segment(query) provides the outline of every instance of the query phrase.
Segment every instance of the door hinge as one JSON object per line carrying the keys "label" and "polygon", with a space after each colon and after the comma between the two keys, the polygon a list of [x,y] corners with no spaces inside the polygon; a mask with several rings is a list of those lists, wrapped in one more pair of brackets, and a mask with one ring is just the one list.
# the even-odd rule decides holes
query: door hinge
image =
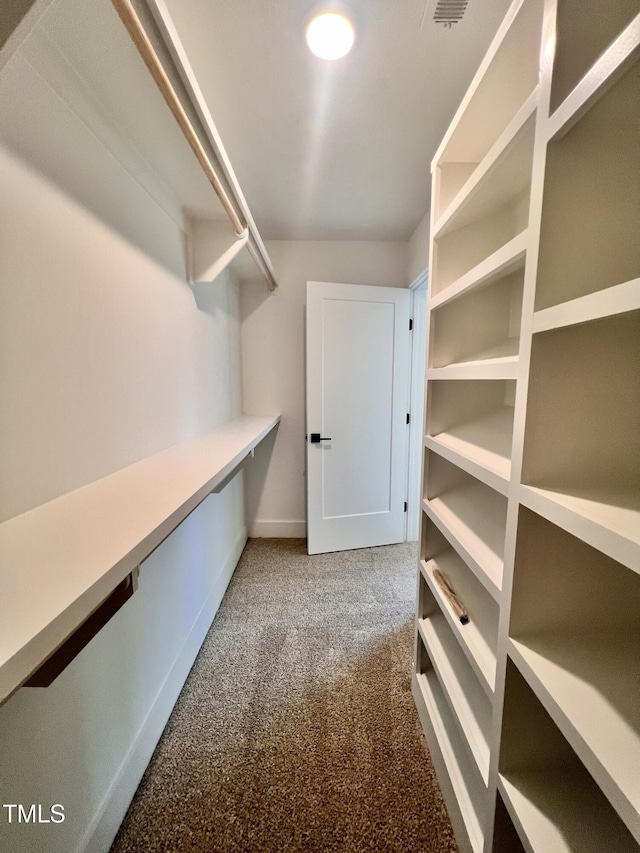
{"label": "door hinge", "polygon": [[413,319],[410,318],[409,321],[409,331],[412,331],[413,327]]}
{"label": "door hinge", "polygon": [[404,510],[405,514],[407,512],[407,508],[408,506],[406,500],[404,503]]}
{"label": "door hinge", "polygon": [[406,424],[410,424],[410,413],[407,413],[406,416]]}

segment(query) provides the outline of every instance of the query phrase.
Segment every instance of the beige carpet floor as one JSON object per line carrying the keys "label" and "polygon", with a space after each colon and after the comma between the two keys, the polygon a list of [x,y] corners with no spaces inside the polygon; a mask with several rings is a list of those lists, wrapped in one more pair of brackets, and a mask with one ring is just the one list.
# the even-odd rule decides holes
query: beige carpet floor
{"label": "beige carpet floor", "polygon": [[212,626],[112,848],[111,853],[187,851],[262,853],[350,851],[454,853],[457,849],[410,692],[416,564],[415,545],[409,544],[309,557],[302,540],[250,540]]}

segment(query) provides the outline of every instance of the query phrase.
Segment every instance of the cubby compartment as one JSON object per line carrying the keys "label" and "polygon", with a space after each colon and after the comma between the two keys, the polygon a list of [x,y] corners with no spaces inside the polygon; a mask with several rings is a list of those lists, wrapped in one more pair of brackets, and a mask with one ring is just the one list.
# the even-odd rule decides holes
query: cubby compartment
{"label": "cubby compartment", "polygon": [[434,275],[432,280],[434,296],[455,284],[468,273],[525,231],[528,223],[529,195],[526,189],[521,195],[488,213],[485,218],[465,224],[434,239],[433,248]]}
{"label": "cubby compartment", "polygon": [[485,587],[495,598],[499,598],[502,582],[507,501],[505,497],[432,451],[428,451],[424,460],[427,466],[423,506],[424,510]]}
{"label": "cubby compartment", "polygon": [[517,367],[522,306],[523,270],[521,269],[490,282],[482,288],[473,290],[433,311],[431,317],[429,369],[448,369],[450,374],[480,373],[489,376],[510,373],[509,377],[500,375],[495,378],[514,378]]}
{"label": "cubby compartment", "polygon": [[441,760],[444,764],[455,800],[447,802],[453,821],[459,813],[474,853],[479,853],[483,850],[485,817],[487,805],[487,791],[442,688],[420,632],[417,633],[416,682],[418,708],[422,704],[427,713],[427,718],[421,713],[428,740],[435,737],[437,752],[431,744],[434,761]]}
{"label": "cubby compartment", "polygon": [[523,195],[530,184],[535,130],[535,119],[534,114],[535,100],[531,99],[526,105],[525,114],[520,120],[520,124],[512,137],[500,144],[496,150],[492,150],[490,158],[480,166],[439,220],[434,223],[434,236],[439,237],[446,233],[459,230],[470,223],[476,222],[491,213],[513,203]]}
{"label": "cubby compartment", "polygon": [[532,3],[523,3],[513,7],[503,23],[456,116],[434,160],[435,180],[435,220],[439,219],[502,136],[509,136],[509,126],[538,85],[538,66],[539,40],[530,38],[533,32],[540,34],[543,4],[538,0]]}
{"label": "cubby compartment", "polygon": [[519,512],[510,627],[511,654],[537,690],[562,718],[555,717],[568,740],[622,816],[640,832],[640,679],[640,576],[523,506]]}
{"label": "cubby compartment", "polygon": [[515,827],[502,798],[499,791],[496,793],[496,803],[494,821],[494,828],[493,841],[491,849],[492,853],[526,853],[525,849]]}
{"label": "cubby compartment", "polygon": [[529,853],[604,853],[637,853],[637,843],[618,815],[512,661],[508,659],[499,767],[498,788],[525,848]]}
{"label": "cubby compartment", "polygon": [[492,487],[506,495],[510,475],[514,409],[515,381],[491,380],[459,380],[430,382],[427,406],[428,413],[426,445],[436,451]]}
{"label": "cubby compartment", "polygon": [[[637,231],[640,218],[640,168],[638,162],[638,116],[640,112],[640,62],[636,62],[584,115],[565,135],[551,141],[548,148],[545,177],[535,307],[538,311],[640,278],[640,242]],[[586,15],[576,14],[577,20],[586,19]],[[606,13],[610,12],[613,4],[607,4]]]}
{"label": "cubby compartment", "polygon": [[604,3],[600,0],[562,0],[558,4],[556,23],[556,46],[553,69],[553,81],[551,95],[551,110],[553,111],[560,105],[609,46],[640,12],[640,8],[637,0],[617,0],[611,3]]}
{"label": "cubby compartment", "polygon": [[[442,533],[430,519],[425,518],[422,529],[420,555],[420,568],[422,583],[426,583],[437,601],[453,633],[467,657],[470,664],[488,695],[492,695],[495,686],[497,637],[499,617],[499,608],[497,603],[457,553]],[[469,621],[464,625],[453,609],[434,576],[436,570],[440,572],[453,589],[467,612]],[[423,609],[421,615],[426,615]]]}
{"label": "cubby compartment", "polygon": [[[453,283],[441,289],[437,293],[431,292],[429,298],[430,310],[434,312],[443,306],[463,296],[491,285],[513,273],[518,273],[523,276],[528,238],[528,233],[525,229],[497,250],[482,260]],[[431,281],[432,291],[436,284]]]}
{"label": "cubby compartment", "polygon": [[541,514],[556,513],[558,522],[571,530],[579,526],[579,535],[616,559],[640,572],[640,384],[637,377],[640,360],[640,310],[621,315],[534,335],[524,445],[523,480],[526,485],[521,500],[538,512],[537,505],[548,507]]}

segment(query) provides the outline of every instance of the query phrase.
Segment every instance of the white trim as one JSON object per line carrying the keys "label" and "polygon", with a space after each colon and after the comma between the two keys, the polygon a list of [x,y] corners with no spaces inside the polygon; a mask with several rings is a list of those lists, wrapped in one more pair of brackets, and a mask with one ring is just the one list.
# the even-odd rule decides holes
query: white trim
{"label": "white trim", "polygon": [[138,733],[112,782],[106,795],[76,849],[76,853],[108,853],[110,848],[174,706],[214,618],[246,543],[246,529],[243,528],[227,556],[212,591],[199,612],[178,656],[166,678]]}
{"label": "white trim", "polygon": [[255,520],[251,526],[249,535],[253,538],[306,538],[306,522],[303,520]]}
{"label": "white trim", "polygon": [[427,312],[426,305],[429,277],[429,268],[425,268],[409,287],[412,297],[411,314],[413,321],[413,328],[411,344],[410,385],[409,411],[411,415],[408,452],[406,541],[415,541],[419,538],[421,503],[421,480],[424,422],[426,350],[426,322]]}
{"label": "white trim", "polygon": [[415,292],[420,289],[423,285],[428,284],[429,278],[429,267],[426,267],[413,281],[410,285],[408,289]]}

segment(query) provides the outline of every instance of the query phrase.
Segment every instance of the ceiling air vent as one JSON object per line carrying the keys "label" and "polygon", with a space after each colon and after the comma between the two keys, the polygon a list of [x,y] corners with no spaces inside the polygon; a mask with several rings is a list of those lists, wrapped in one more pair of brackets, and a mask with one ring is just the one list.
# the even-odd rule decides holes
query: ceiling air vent
{"label": "ceiling air vent", "polygon": [[438,0],[433,17],[436,23],[449,27],[461,20],[466,10],[469,0]]}

